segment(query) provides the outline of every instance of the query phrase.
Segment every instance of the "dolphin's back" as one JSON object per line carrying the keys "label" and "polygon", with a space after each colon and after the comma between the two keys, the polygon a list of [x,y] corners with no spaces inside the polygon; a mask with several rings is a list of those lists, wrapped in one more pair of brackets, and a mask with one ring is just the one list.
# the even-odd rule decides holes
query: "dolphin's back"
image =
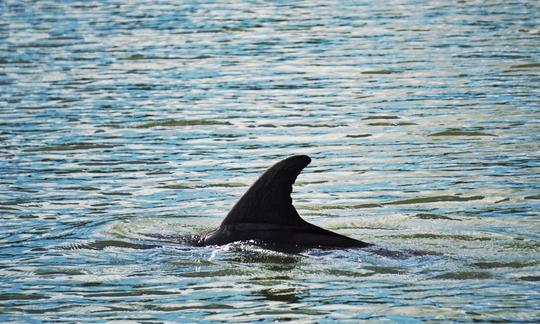
{"label": "dolphin's back", "polygon": [[234,206],[222,222],[219,228],[212,232],[200,237],[198,244],[203,245],[220,245],[238,241],[244,241],[251,240],[288,246],[331,247],[364,247],[370,244],[323,229],[307,222],[301,218],[291,202],[292,186],[300,172],[312,161],[307,155],[299,155],[290,157],[277,163],[267,170],[248,190]]}

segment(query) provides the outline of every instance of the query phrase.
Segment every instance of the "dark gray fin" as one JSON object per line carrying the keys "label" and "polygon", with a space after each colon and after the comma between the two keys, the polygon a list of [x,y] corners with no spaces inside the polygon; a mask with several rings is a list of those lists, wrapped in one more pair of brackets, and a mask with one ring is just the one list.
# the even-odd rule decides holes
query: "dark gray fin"
{"label": "dark gray fin", "polygon": [[300,226],[307,224],[299,215],[292,203],[291,192],[292,194],[292,186],[300,172],[312,161],[307,155],[299,155],[287,158],[277,163],[267,170],[247,191],[234,206],[223,221],[221,226],[244,223],[274,224]]}

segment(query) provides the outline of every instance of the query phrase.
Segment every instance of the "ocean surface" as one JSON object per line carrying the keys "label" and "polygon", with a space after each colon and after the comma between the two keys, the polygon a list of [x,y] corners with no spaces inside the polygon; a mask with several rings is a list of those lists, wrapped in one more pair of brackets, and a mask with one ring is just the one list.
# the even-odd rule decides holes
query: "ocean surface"
{"label": "ocean surface", "polygon": [[[540,1],[38,1],[0,1],[0,322],[105,322],[123,320],[140,323],[293,321],[310,322],[539,322],[540,315]],[[378,246],[366,249],[310,249],[294,253],[270,250],[245,242],[219,247],[194,247],[163,238],[208,231],[217,226],[232,206],[265,169],[281,159],[297,154],[307,154],[314,160],[297,179],[292,197],[299,213],[311,223]]]}

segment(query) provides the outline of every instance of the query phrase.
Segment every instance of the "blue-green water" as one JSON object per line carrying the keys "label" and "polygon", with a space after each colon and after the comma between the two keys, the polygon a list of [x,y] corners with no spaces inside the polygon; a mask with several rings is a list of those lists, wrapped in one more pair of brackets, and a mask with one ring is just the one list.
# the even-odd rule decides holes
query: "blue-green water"
{"label": "blue-green water", "polygon": [[[327,1],[227,1],[0,1],[0,322],[66,322],[129,320],[137,322],[254,321],[294,320],[306,322],[343,321],[510,321],[533,322],[540,320],[540,3],[536,1],[401,1],[383,2]],[[399,252],[392,256],[382,256],[371,250],[308,250],[298,254],[286,254],[244,244],[221,247],[194,247],[152,239],[152,234],[175,235],[213,229],[251,183],[270,165],[292,154],[309,154],[314,160],[298,179],[292,196],[301,216],[319,226]]]}

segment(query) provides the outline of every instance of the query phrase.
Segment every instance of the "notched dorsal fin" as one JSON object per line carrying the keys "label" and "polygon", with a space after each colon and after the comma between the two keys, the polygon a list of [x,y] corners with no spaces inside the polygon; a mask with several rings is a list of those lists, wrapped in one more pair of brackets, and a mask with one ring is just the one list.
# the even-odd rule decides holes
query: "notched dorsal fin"
{"label": "notched dorsal fin", "polygon": [[312,160],[306,155],[299,155],[287,158],[277,163],[267,170],[247,191],[234,206],[223,221],[221,225],[229,225],[241,223],[257,223],[291,225],[304,225],[306,223],[298,214],[292,203],[291,193],[293,184],[300,173]]}

